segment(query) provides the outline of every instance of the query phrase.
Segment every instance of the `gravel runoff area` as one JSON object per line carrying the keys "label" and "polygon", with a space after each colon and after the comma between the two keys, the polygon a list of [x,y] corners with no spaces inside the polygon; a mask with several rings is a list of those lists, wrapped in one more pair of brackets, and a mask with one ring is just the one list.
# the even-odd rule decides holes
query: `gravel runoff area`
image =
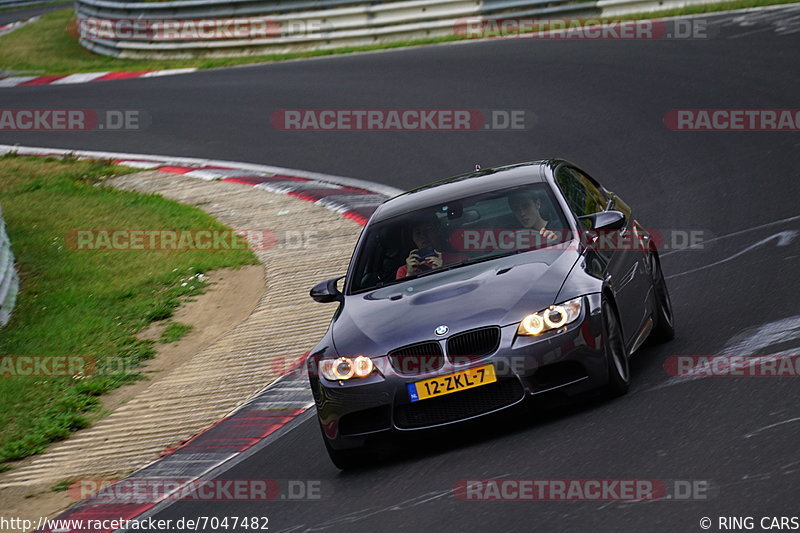
{"label": "gravel runoff area", "polygon": [[0,489],[13,487],[42,488],[63,480],[96,477],[119,477],[143,467],[158,458],[160,454],[217,421],[277,378],[309,350],[325,331],[335,306],[317,304],[308,297],[308,290],[316,282],[343,274],[361,228],[359,224],[319,205],[290,196],[239,184],[217,181],[204,181],[181,175],[147,171],[108,180],[108,184],[123,189],[156,194],[184,203],[194,205],[236,230],[267,230],[275,234],[276,246],[254,250],[265,269],[266,285],[256,307],[248,317],[212,344],[199,351],[186,362],[155,380],[140,394],[91,427],[76,434],[0,477]]}

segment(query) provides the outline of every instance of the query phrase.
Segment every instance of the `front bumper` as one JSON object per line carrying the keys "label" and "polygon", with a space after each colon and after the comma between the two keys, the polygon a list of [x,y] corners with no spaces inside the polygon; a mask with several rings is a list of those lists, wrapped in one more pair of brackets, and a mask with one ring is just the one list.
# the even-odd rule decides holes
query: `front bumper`
{"label": "front bumper", "polygon": [[[444,365],[434,372],[412,375],[398,374],[390,365],[387,358],[376,358],[376,366],[381,370],[367,378],[339,383],[312,376],[311,383],[322,428],[331,445],[339,449],[362,445],[368,435],[389,431],[406,431],[438,427],[479,417],[517,405],[529,397],[557,390],[572,396],[603,386],[608,382],[608,369],[603,341],[603,321],[600,293],[584,296],[584,305],[578,320],[558,330],[547,332],[537,337],[517,336],[517,324],[500,328],[499,347],[491,354],[468,362],[446,359]],[[487,364],[494,365],[497,382],[445,395],[412,402],[405,385],[435,376],[450,374],[466,368]],[[309,359],[310,367],[315,367],[317,362],[313,357]]]}

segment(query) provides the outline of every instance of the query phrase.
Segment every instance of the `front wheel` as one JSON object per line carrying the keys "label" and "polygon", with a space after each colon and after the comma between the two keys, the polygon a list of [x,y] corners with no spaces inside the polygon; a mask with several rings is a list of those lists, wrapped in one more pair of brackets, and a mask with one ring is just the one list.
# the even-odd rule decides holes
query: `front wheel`
{"label": "front wheel", "polygon": [[603,309],[603,322],[605,338],[605,349],[609,378],[607,388],[609,395],[613,397],[621,396],[628,392],[630,384],[630,376],[629,359],[625,351],[619,320],[613,306],[604,301],[602,305]]}
{"label": "front wheel", "polygon": [[648,338],[649,344],[658,344],[667,342],[674,338],[674,334],[673,315],[672,306],[657,253],[653,251],[650,258],[651,264],[651,270],[653,278],[653,288],[655,296],[655,301],[654,326]]}

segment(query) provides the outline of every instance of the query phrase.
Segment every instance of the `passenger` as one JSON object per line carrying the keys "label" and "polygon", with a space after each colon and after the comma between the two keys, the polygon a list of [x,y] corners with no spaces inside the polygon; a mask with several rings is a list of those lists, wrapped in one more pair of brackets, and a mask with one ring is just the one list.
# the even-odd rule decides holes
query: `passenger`
{"label": "passenger", "polygon": [[[461,253],[453,253],[446,251],[440,225],[435,215],[419,218],[413,223],[411,237],[416,248],[412,249],[406,259],[405,264],[399,267],[396,272],[396,279],[400,279],[427,271],[432,269],[439,268],[445,264],[450,264],[467,259],[469,255]],[[425,254],[425,258],[421,256],[421,252]]]}

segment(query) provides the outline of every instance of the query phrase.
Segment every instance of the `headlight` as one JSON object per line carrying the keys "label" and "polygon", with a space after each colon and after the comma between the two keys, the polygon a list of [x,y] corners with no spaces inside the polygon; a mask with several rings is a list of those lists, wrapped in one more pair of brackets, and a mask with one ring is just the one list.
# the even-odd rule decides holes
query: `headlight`
{"label": "headlight", "polygon": [[362,356],[358,356],[354,358],[348,357],[342,357],[335,359],[330,359],[319,361],[319,373],[328,380],[335,381],[342,381],[350,379],[354,377],[362,378],[371,374],[374,367],[372,360],[368,357]]}
{"label": "headlight", "polygon": [[582,301],[582,297],[581,297],[556,305],[551,306],[544,310],[526,316],[520,323],[517,334],[522,335],[536,336],[546,331],[560,328],[576,320],[580,316]]}

